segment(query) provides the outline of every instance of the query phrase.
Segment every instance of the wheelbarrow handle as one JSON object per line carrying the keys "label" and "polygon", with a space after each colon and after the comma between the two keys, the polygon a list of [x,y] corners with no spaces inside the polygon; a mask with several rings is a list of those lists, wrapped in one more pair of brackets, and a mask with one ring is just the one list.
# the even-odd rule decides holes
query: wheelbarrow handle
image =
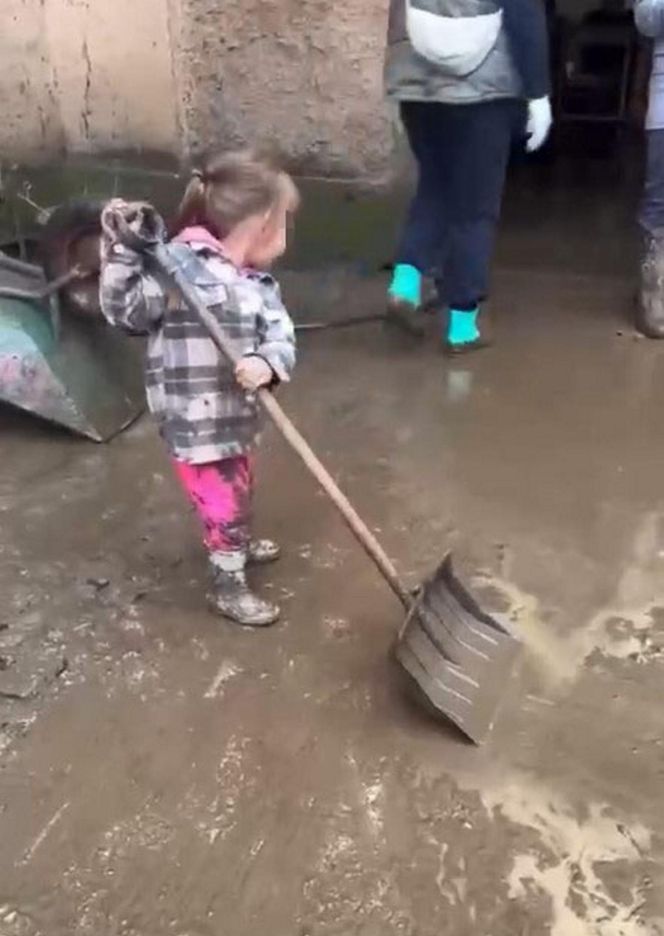
{"label": "wheelbarrow handle", "polygon": [[[410,609],[412,602],[411,596],[402,582],[394,565],[374,535],[360,517],[352,505],[306,440],[295,426],[271,392],[265,388],[258,390],[257,396],[262,406],[286,441],[299,457],[332,502],[357,540],[375,564],[379,571],[406,609]],[[200,299],[195,289],[183,274],[177,261],[162,243],[150,245],[149,252],[155,263],[178,288],[188,306],[205,327],[216,346],[231,363],[236,364],[239,358],[237,351],[226,336],[221,325]]]}
{"label": "wheelbarrow handle", "polygon": [[40,300],[47,299],[60,291],[63,287],[72,283],[73,281],[85,278],[91,274],[77,267],[75,267],[57,278],[35,290],[28,290],[0,287],[0,297],[7,298],[25,300]]}
{"label": "wheelbarrow handle", "polygon": [[43,272],[40,266],[35,264],[23,262],[7,255],[0,249],[0,267],[20,274],[41,280],[43,276]]}

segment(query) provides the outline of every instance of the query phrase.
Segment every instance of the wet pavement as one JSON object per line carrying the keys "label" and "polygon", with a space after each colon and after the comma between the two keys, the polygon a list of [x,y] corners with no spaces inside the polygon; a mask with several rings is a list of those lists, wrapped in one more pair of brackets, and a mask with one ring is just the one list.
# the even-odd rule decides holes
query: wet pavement
{"label": "wet pavement", "polygon": [[[496,277],[493,349],[453,364],[439,356],[436,319],[424,344],[411,344],[377,326],[302,338],[300,372],[283,400],[413,585],[452,547],[474,576],[483,599],[517,627],[526,648],[493,737],[483,749],[474,749],[451,727],[433,722],[406,696],[388,654],[402,611],[313,483],[271,432],[263,452],[258,510],[260,529],[281,539],[285,559],[258,579],[283,605],[284,621],[268,633],[246,633],[213,618],[206,612],[204,561],[193,520],[183,504],[149,419],[102,449],[3,411],[0,471],[0,933],[4,936],[167,936],[389,936],[661,936],[664,932],[664,823],[660,809],[664,770],[664,625],[663,350],[634,336],[624,321],[633,291],[625,206],[610,211],[598,201],[592,239],[567,204],[550,195],[546,210],[557,226],[543,229],[532,219],[533,191],[511,204]],[[385,275],[348,264],[290,271],[283,284],[298,317],[380,310]]]}

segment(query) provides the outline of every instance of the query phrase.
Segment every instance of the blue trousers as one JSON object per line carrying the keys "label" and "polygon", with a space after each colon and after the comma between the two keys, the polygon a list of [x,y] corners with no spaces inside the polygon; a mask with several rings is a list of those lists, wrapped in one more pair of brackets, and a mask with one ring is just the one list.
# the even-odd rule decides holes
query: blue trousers
{"label": "blue trousers", "polygon": [[647,160],[646,181],[640,211],[639,221],[642,228],[649,234],[664,233],[664,130],[652,130],[647,132]]}
{"label": "blue trousers", "polygon": [[459,310],[472,310],[488,295],[490,270],[511,148],[517,134],[525,129],[523,104],[516,100],[499,100],[467,105],[453,105],[436,102],[403,102],[401,106],[402,119],[419,171],[418,186],[406,220],[396,258],[397,263],[408,264],[435,278],[442,301]]}

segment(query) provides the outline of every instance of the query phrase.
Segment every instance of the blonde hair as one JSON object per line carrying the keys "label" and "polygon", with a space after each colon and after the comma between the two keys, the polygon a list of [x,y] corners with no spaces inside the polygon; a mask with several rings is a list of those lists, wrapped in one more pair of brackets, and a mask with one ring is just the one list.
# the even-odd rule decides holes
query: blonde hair
{"label": "blonde hair", "polygon": [[287,212],[295,212],[299,206],[300,198],[297,188],[290,176],[275,166],[267,159],[250,150],[242,150],[225,153],[209,159],[202,170],[194,170],[177,213],[170,227],[170,235],[174,236],[186,227],[202,224],[220,237],[225,237],[239,224],[252,216],[269,213],[282,204]]}

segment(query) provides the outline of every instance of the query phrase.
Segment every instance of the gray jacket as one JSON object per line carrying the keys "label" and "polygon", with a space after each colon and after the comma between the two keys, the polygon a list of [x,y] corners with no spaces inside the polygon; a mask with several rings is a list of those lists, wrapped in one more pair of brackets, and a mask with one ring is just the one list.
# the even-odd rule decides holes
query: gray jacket
{"label": "gray jacket", "polygon": [[648,130],[664,130],[664,0],[636,0],[635,7],[635,19],[637,27],[642,34],[655,40],[654,49],[652,74],[650,88],[650,100],[646,126]]}
{"label": "gray jacket", "polygon": [[435,101],[454,104],[467,104],[500,99],[538,98],[549,94],[549,67],[545,17],[541,0],[413,0],[419,7],[451,17],[473,17],[503,9],[503,26],[496,45],[482,64],[471,74],[461,77],[452,75],[421,57],[414,51],[408,39],[406,23],[405,0],[391,0],[385,77],[387,94],[398,101]]}

